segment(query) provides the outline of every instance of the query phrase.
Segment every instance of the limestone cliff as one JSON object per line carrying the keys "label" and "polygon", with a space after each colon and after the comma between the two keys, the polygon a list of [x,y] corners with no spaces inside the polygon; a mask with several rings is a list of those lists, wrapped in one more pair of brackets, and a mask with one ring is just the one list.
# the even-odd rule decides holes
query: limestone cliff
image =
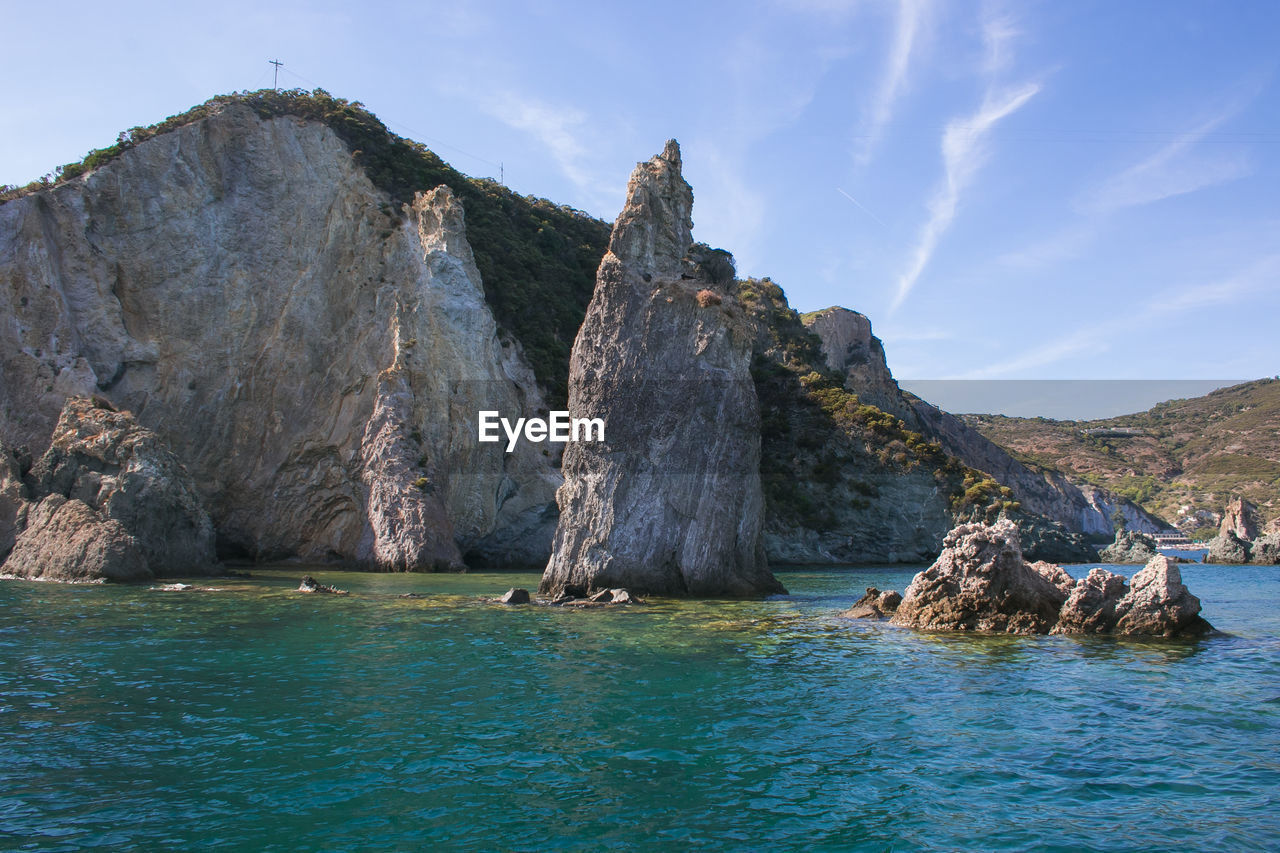
{"label": "limestone cliff", "polygon": [[[58,415],[69,395],[97,393],[136,414],[185,463],[216,526],[221,553],[268,559],[334,560],[387,570],[459,567],[463,551],[504,535],[506,559],[535,562],[538,525],[559,481],[554,459],[526,442],[513,453],[474,441],[477,409],[497,409],[514,418],[542,408],[540,392],[515,343],[501,343],[466,236],[462,207],[446,187],[418,195],[402,206],[373,184],[346,144],[326,124],[285,116],[266,118],[234,102],[209,111],[208,116],[152,137],[70,182],[0,205],[0,439],[38,454],[47,447]],[[512,535],[512,524],[529,526],[529,536]]]}
{"label": "limestone cliff", "polygon": [[671,140],[662,154],[636,167],[598,274],[596,289],[575,342],[570,365],[569,406],[574,417],[599,417],[605,420],[605,441],[570,443],[563,458],[564,483],[558,494],[560,521],[540,589],[543,593],[584,592],[616,586],[647,593],[705,596],[751,596],[784,591],[767,569],[761,533],[764,505],[760,482],[760,432],[758,405],[750,373],[752,341],[735,298],[690,257],[692,190],[682,177],[679,147]]}

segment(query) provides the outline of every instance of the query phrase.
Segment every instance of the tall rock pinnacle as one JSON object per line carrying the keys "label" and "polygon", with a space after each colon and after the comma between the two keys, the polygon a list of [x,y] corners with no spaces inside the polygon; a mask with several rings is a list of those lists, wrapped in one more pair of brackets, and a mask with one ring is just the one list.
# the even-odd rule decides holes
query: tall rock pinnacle
{"label": "tall rock pinnacle", "polygon": [[563,459],[565,482],[557,494],[561,515],[551,557],[540,585],[543,593],[575,592],[616,586],[651,594],[747,597],[784,591],[767,569],[761,535],[764,505],[759,474],[760,428],[758,403],[750,374],[751,340],[741,308],[690,254],[692,191],[681,175],[680,149],[673,139],[659,156],[637,166],[629,182],[627,203],[615,222],[609,249],[600,266],[593,298],[574,344],[569,381],[569,408],[574,417],[600,417],[606,422],[605,441],[570,443]]}

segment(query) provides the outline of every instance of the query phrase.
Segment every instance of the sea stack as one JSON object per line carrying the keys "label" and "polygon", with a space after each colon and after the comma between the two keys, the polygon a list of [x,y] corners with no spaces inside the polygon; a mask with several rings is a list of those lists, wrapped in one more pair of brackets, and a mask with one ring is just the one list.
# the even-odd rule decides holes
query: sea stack
{"label": "sea stack", "polygon": [[543,594],[583,594],[603,588],[624,587],[639,594],[750,597],[785,591],[767,568],[762,539],[763,497],[759,473],[760,412],[751,375],[752,339],[743,314],[729,290],[733,270],[727,254],[692,244],[692,190],[682,176],[679,146],[672,139],[661,154],[637,166],[630,179],[626,204],[615,223],[607,252],[599,268],[594,294],[571,354],[568,406],[573,417],[600,418],[606,423],[604,441],[569,443],[563,459],[564,483],[556,495],[561,513],[551,556],[539,587]]}

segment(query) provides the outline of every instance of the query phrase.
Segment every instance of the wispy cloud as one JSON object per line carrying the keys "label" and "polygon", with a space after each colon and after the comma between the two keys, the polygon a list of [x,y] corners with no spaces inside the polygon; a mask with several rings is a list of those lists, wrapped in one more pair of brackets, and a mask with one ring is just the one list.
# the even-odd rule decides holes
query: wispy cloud
{"label": "wispy cloud", "polygon": [[954,221],[962,193],[969,187],[987,157],[985,141],[990,132],[999,122],[1025,105],[1041,89],[1038,83],[1029,83],[1012,89],[994,92],[989,89],[983,104],[974,115],[952,121],[945,129],[941,145],[944,163],[944,178],[928,204],[929,218],[922,229],[905,272],[900,276],[890,310],[895,311],[908,296],[931,259],[943,234],[948,230]]}
{"label": "wispy cloud", "polygon": [[867,120],[854,155],[855,168],[863,168],[870,162],[887,125],[892,119],[895,106],[905,89],[911,60],[923,20],[929,9],[929,0],[899,0],[892,38],[879,84],[870,104]]}
{"label": "wispy cloud", "polygon": [[579,110],[561,105],[552,105],[539,100],[508,93],[493,100],[487,111],[505,124],[529,134],[547,149],[565,176],[581,189],[587,187],[591,182],[581,166],[587,148],[579,139],[586,125],[586,115]]}
{"label": "wispy cloud", "polygon": [[1062,335],[1039,347],[1025,352],[1010,360],[971,372],[959,378],[977,379],[1007,376],[1057,363],[1086,352],[1106,352],[1112,342],[1121,338],[1133,329],[1176,318],[1217,306],[1238,304],[1268,290],[1273,290],[1280,275],[1280,253],[1263,257],[1232,276],[1168,291],[1144,303],[1136,312],[1121,312],[1108,322],[1091,324],[1066,335]]}
{"label": "wispy cloud", "polygon": [[1263,89],[1271,74],[1255,74],[1237,86],[1234,96],[1227,97],[1227,105],[1147,157],[1091,187],[1077,199],[1076,207],[1083,212],[1093,214],[1108,214],[1121,209],[1147,204],[1229,182],[1251,174],[1253,170],[1252,159],[1244,152],[1206,152],[1199,150],[1200,144],[1212,133],[1244,109]]}

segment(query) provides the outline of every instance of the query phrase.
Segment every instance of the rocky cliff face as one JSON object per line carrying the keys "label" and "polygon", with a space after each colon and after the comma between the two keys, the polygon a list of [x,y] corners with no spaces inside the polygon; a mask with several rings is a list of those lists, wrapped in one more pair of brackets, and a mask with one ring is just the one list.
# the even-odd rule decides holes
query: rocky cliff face
{"label": "rocky cliff face", "polygon": [[505,536],[500,556],[532,563],[539,555],[520,550],[536,540],[558,481],[554,460],[527,442],[508,455],[500,445],[475,442],[477,409],[496,409],[513,418],[538,411],[543,402],[515,345],[500,343],[467,242],[461,206],[444,187],[400,207],[372,185],[341,140],[326,125],[287,117],[265,119],[234,103],[199,121],[147,140],[73,182],[0,205],[0,439],[42,453],[67,397],[99,392],[160,436],[187,466],[217,529],[224,555],[342,561],[386,570],[459,567],[462,551]]}
{"label": "rocky cliff face", "polygon": [[54,430],[50,447],[28,472],[17,471],[23,483],[24,500],[17,513],[14,547],[2,565],[4,574],[47,580],[141,580],[156,576],[206,574],[215,570],[214,530],[185,468],[154,433],[139,426],[130,412],[117,412],[102,399],[69,398]]}
{"label": "rocky cliff face", "polygon": [[1113,529],[1111,514],[1118,506],[1125,516],[1129,529],[1145,533],[1156,533],[1168,527],[1126,499],[1092,486],[1078,486],[1056,471],[1035,472],[958,418],[900,390],[887,365],[882,342],[872,334],[871,322],[863,315],[837,306],[801,317],[810,331],[820,337],[827,366],[843,375],[845,386],[862,400],[902,419],[909,428],[939,442],[946,452],[1010,488],[1024,511],[1058,522],[1069,532],[1090,535],[1110,534]]}
{"label": "rocky cliff face", "polygon": [[575,417],[603,417],[606,441],[570,443],[563,458],[564,484],[557,495],[561,514],[552,553],[539,588],[543,593],[582,593],[615,586],[648,593],[706,596],[755,596],[784,590],[767,569],[761,533],[764,505],[759,476],[760,442],[758,405],[750,374],[751,336],[732,295],[690,258],[692,191],[681,175],[680,149],[672,140],[661,155],[637,166],[629,182],[627,203],[617,219],[587,314],[576,340],[570,364],[569,409]]}

